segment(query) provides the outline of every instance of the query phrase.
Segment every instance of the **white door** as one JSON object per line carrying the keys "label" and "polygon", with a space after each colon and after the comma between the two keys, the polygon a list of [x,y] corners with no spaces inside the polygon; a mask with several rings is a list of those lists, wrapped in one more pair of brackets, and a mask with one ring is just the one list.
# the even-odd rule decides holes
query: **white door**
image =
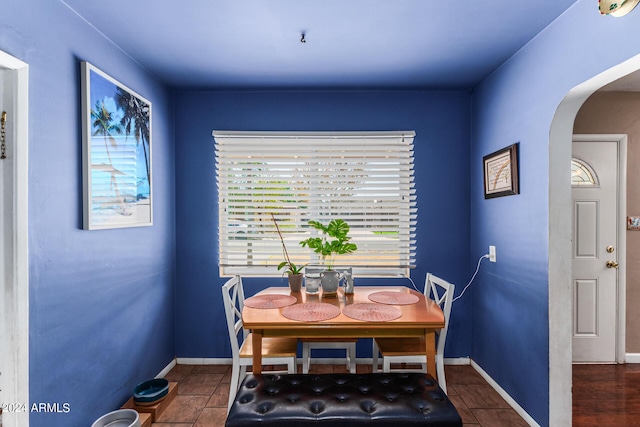
{"label": "white door", "polygon": [[1,416],[0,426],[9,427],[17,426],[29,427],[29,327],[28,222],[28,65],[0,50],[0,113],[7,111],[5,132],[6,142],[6,159],[0,159],[0,271],[2,287],[0,291],[0,400],[8,405],[14,405],[12,411],[4,411]]}
{"label": "white door", "polygon": [[573,227],[572,281],[573,285],[573,362],[616,362],[616,357],[618,274],[617,266],[618,258],[618,185],[619,181],[617,141],[573,141],[572,179]]}

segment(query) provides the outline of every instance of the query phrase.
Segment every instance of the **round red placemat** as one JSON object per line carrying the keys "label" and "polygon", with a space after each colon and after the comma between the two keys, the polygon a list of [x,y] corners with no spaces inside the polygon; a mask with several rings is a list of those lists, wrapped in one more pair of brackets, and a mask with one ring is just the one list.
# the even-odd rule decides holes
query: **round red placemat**
{"label": "round red placemat", "polygon": [[245,300],[244,305],[251,308],[268,309],[279,308],[289,306],[297,302],[297,298],[291,295],[273,294],[268,294],[266,295],[257,295],[252,297]]}
{"label": "round red placemat", "polygon": [[376,322],[393,320],[401,317],[402,313],[400,309],[387,305],[382,305],[374,303],[355,303],[344,307],[343,314],[353,319],[364,321],[371,321]]}
{"label": "round red placemat", "polygon": [[289,306],[284,308],[282,312],[283,316],[292,320],[310,322],[326,320],[337,317],[340,313],[339,307],[326,303],[303,303]]}
{"label": "round red placemat", "polygon": [[374,302],[385,304],[396,305],[405,305],[414,304],[419,301],[419,297],[416,295],[404,292],[392,291],[380,291],[370,294],[368,297],[368,299]]}

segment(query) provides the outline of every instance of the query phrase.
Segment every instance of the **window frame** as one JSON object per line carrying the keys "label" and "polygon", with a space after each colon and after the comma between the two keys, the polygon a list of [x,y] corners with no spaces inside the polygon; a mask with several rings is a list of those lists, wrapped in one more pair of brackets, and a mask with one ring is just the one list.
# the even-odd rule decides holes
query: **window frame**
{"label": "window frame", "polygon": [[[220,277],[237,274],[265,277],[283,275],[276,267],[284,259],[277,233],[270,214],[274,212],[285,239],[286,245],[294,263],[319,265],[323,262],[309,248],[301,248],[298,242],[317,232],[306,224],[311,219],[327,224],[331,219],[344,219],[351,227],[352,242],[360,245],[355,254],[338,257],[335,267],[352,267],[356,276],[409,277],[410,268],[415,268],[417,203],[413,173],[413,147],[414,131],[369,132],[264,132],[212,131],[215,142],[218,204],[218,260]],[[291,209],[269,206],[280,202],[278,191],[285,191],[291,199],[308,197],[307,205]],[[379,251],[379,261],[370,266],[375,245],[394,247],[388,251]],[[325,191],[333,185],[340,203],[327,203]],[[239,206],[246,210],[246,214],[236,215],[231,200],[234,192]],[[381,208],[368,208],[375,191]],[[290,180],[285,188],[277,188],[279,180],[286,177]],[[317,183],[322,187],[318,194],[312,194],[312,187]],[[260,260],[266,253],[273,253],[272,259]],[[338,188],[347,181],[352,189]],[[392,262],[382,262],[384,252]],[[392,218],[385,227],[385,215]],[[294,174],[288,169],[295,162]],[[260,182],[264,187],[260,189],[254,182]],[[243,264],[244,253],[247,257],[247,264]],[[320,166],[336,169],[327,171]],[[256,189],[263,192],[254,196]],[[265,195],[275,198],[272,202]],[[365,201],[356,201],[360,197]]]}

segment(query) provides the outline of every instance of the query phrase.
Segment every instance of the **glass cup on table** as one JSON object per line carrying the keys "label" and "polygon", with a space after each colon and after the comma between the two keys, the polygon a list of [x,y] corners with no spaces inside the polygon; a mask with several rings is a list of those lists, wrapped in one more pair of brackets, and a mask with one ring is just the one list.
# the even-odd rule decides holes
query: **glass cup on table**
{"label": "glass cup on table", "polygon": [[305,292],[308,294],[318,294],[319,292],[321,278],[319,274],[309,274],[305,276]]}

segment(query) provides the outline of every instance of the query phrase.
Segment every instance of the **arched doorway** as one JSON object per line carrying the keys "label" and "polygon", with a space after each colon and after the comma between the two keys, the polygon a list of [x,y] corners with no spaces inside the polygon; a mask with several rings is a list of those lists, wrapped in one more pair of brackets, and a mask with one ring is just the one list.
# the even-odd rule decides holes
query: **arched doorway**
{"label": "arched doorway", "polygon": [[550,130],[549,143],[549,272],[548,280],[549,292],[549,412],[551,425],[571,425],[571,415],[572,357],[571,350],[567,351],[567,343],[571,343],[572,331],[571,236],[571,198],[570,171],[572,144],[573,123],[580,108],[588,97],[603,86],[640,69],[640,54],[577,86],[568,93],[557,108]]}

